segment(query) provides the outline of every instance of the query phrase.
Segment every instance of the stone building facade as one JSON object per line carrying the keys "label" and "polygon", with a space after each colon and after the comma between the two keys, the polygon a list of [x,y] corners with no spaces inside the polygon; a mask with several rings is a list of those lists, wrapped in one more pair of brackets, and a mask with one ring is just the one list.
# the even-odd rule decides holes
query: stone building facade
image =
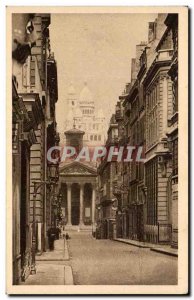
{"label": "stone building facade", "polygon": [[[47,229],[46,214],[46,208],[48,204],[46,184],[43,183],[47,181],[47,142],[49,125],[54,124],[53,133],[54,131],[52,143],[56,144],[56,135],[55,104],[58,98],[57,89],[57,74],[56,61],[50,51],[49,27],[50,23],[50,14],[13,14],[13,18],[12,26],[13,30],[12,65],[12,71],[13,83],[12,87],[13,99],[13,121],[12,137],[13,149],[12,153],[13,165],[13,242],[13,283],[18,284],[22,280],[24,281],[31,271],[32,263],[32,234],[35,229],[35,251],[40,253],[46,250],[46,233]],[[40,187],[37,191],[34,199],[34,181],[41,183]]]}
{"label": "stone building facade", "polygon": [[172,58],[169,71],[168,72],[172,82],[172,112],[170,120],[168,120],[169,125],[168,134],[167,133],[169,145],[172,153],[172,171],[171,184],[172,188],[170,191],[170,195],[172,203],[171,206],[171,211],[172,233],[172,247],[178,247],[178,15],[174,14],[169,14],[166,19],[165,23],[167,27],[166,33],[164,36],[165,41],[169,35],[169,33],[172,37],[173,46],[172,49]]}
{"label": "stone building facade", "polygon": [[129,162],[117,162],[118,176],[115,177],[113,194],[117,200],[116,219],[116,231],[117,237],[129,238],[154,243],[164,243],[171,244],[173,248],[178,246],[177,238],[178,234],[178,223],[177,219],[178,213],[178,194],[177,189],[178,179],[178,55],[177,57],[178,49],[177,39],[178,31],[178,16],[175,14],[159,14],[155,21],[149,23],[148,39],[147,43],[143,42],[136,47],[136,58],[132,59],[131,66],[131,82],[127,84],[123,95],[119,97],[115,110],[116,122],[119,129],[118,140],[118,146],[126,146],[143,147],[143,157],[144,161],[140,162],[133,161]]}
{"label": "stone building facade", "polygon": [[[117,201],[113,193],[115,177],[118,175],[118,170],[116,160],[108,161],[105,157],[101,162],[98,167],[98,201],[96,205],[97,211],[97,230],[96,234],[97,238],[105,239],[108,238],[113,238],[116,234],[116,210],[114,209],[115,205],[115,201]],[[106,143],[106,148],[109,152],[110,146],[118,146],[118,125],[115,118],[115,114],[113,114],[111,118],[108,130],[108,137]]]}

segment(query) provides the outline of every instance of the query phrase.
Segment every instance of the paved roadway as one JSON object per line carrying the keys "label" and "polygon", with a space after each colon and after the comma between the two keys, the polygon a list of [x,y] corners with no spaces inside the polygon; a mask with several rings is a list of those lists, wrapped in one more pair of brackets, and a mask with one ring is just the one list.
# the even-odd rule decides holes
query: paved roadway
{"label": "paved roadway", "polygon": [[140,248],[133,246],[109,240],[96,240],[88,232],[70,232],[71,238],[69,242],[70,263],[73,270],[74,284],[81,285],[130,285],[134,284],[141,285],[168,285],[177,284],[177,272],[178,258],[154,252],[144,248]]}

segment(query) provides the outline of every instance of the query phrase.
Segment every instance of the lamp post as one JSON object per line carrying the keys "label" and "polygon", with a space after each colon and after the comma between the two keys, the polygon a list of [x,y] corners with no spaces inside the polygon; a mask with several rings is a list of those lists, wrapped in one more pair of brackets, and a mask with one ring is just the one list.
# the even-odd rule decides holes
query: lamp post
{"label": "lamp post", "polygon": [[36,249],[36,196],[38,191],[41,186],[47,184],[51,184],[48,182],[44,181],[38,182],[34,181],[33,184],[34,184],[33,201],[33,216],[32,233],[32,240],[31,257],[31,274],[35,274],[36,272],[36,263],[35,259]]}
{"label": "lamp post", "polygon": [[39,189],[42,185],[46,185],[50,186],[53,185],[55,186],[58,180],[58,164],[50,164],[49,166],[48,164],[49,177],[49,181],[35,181],[33,182],[34,186],[33,197],[33,215],[32,234],[32,238],[31,257],[31,274],[36,274],[36,261],[35,257],[36,253],[36,196]]}

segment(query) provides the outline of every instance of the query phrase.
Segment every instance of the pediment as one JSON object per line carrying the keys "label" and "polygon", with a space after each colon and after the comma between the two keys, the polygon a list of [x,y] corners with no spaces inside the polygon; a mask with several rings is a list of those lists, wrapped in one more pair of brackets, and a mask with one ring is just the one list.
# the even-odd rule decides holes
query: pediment
{"label": "pediment", "polygon": [[83,164],[85,163],[71,162],[73,163],[70,163],[61,167],[60,171],[60,175],[64,175],[68,176],[75,175],[83,175],[92,176],[97,175],[96,169],[87,165]]}

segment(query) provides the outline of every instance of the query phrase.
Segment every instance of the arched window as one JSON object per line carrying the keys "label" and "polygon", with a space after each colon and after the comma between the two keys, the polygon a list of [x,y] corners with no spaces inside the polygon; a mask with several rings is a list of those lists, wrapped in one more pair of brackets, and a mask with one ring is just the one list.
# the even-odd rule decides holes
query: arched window
{"label": "arched window", "polygon": [[97,135],[94,136],[94,141],[97,141]]}
{"label": "arched window", "polygon": [[93,141],[93,135],[90,136],[91,141]]}
{"label": "arched window", "polygon": [[101,135],[98,135],[98,141],[101,141]]}

